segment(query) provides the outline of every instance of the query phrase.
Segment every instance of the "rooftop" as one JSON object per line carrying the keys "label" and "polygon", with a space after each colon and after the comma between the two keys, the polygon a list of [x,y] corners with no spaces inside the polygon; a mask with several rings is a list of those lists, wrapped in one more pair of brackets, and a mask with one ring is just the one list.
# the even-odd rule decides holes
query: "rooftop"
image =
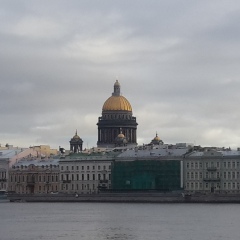
{"label": "rooftop", "polygon": [[26,149],[18,149],[14,148],[16,149],[6,149],[0,150],[0,159],[3,158],[11,158],[24,151]]}
{"label": "rooftop", "polygon": [[229,151],[223,150],[225,151],[219,150],[210,150],[206,151],[194,151],[189,154],[188,153],[188,157],[198,157],[217,156],[226,157],[235,156],[239,156],[240,158],[240,151],[238,150],[227,150]]}
{"label": "rooftop", "polygon": [[16,167],[19,166],[28,166],[32,164],[36,166],[46,166],[55,165],[59,165],[59,159],[43,159],[45,160],[37,159],[32,159],[26,160],[28,159],[22,159],[24,160],[19,160],[16,164],[12,165]]}

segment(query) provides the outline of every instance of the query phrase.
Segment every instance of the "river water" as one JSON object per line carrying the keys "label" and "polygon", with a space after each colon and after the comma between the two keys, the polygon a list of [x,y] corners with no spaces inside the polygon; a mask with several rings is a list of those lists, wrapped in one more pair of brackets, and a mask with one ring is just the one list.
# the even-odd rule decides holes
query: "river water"
{"label": "river water", "polygon": [[121,203],[2,203],[0,205],[0,240],[54,240],[58,239],[67,240],[171,240],[240,240],[240,205],[236,204],[143,204]]}

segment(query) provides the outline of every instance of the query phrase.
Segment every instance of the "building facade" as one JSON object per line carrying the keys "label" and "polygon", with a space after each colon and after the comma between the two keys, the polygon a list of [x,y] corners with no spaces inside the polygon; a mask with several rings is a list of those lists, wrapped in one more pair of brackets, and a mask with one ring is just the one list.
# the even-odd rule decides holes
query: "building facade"
{"label": "building facade", "polygon": [[41,157],[50,157],[58,155],[58,150],[56,149],[51,149],[49,145],[41,145],[37,146],[33,146],[29,148],[34,150],[33,151],[37,152],[38,155],[36,156]]}
{"label": "building facade", "polygon": [[13,192],[21,194],[39,194],[43,193],[45,194],[53,192],[59,192],[59,159],[55,159],[51,160],[23,160],[14,165],[9,170],[8,192]]}
{"label": "building facade", "polygon": [[118,155],[112,165],[112,191],[154,191],[168,192],[182,190],[184,185],[183,178],[183,156],[188,152],[189,148],[186,144],[170,145],[164,144],[156,145],[150,144],[152,145],[145,145],[124,151]]}
{"label": "building facade", "polygon": [[24,158],[27,158],[37,156],[37,152],[32,149],[28,148],[24,148],[14,147],[11,145],[6,144],[6,146],[0,148],[0,191],[5,192],[3,191],[7,191],[8,187],[8,183],[9,177],[8,179],[9,174],[8,172],[12,165],[16,164],[18,161]]}
{"label": "building facade", "polygon": [[9,161],[8,159],[0,159],[0,192],[5,192],[7,191],[8,177]]}
{"label": "building facade", "polygon": [[[7,158],[4,165],[0,164],[0,186],[2,191],[6,190],[21,194],[38,194],[56,192],[70,194],[94,194],[103,191],[146,191],[150,190],[163,191],[172,191],[183,190],[191,194],[197,193],[206,194],[240,194],[240,151],[208,149],[195,151],[193,147],[185,144],[168,145],[166,144],[154,145],[150,144],[131,148],[119,147],[115,149],[103,151],[99,148],[85,153],[73,153],[60,159],[48,159],[42,160],[24,159],[20,160],[10,168],[6,170],[9,165]],[[0,163],[4,163],[3,158]]]}
{"label": "building facade", "polygon": [[97,193],[102,190],[105,190],[111,188],[111,165],[115,156],[110,153],[106,154],[92,153],[90,154],[73,154],[65,158],[60,160],[59,165],[60,163],[60,192],[65,193],[90,194]]}
{"label": "building facade", "polygon": [[103,105],[102,110],[102,116],[98,118],[98,141],[97,143],[98,147],[115,147],[118,143],[117,138],[119,134],[123,134],[127,142],[125,143],[129,146],[137,146],[137,126],[136,117],[133,117],[131,104],[129,102],[125,97],[121,95],[120,88],[120,84],[117,79],[114,85],[114,91],[111,97],[108,98]]}
{"label": "building facade", "polygon": [[186,191],[192,193],[231,193],[233,194],[240,193],[240,151],[232,151],[234,150],[226,151],[209,150],[202,152],[194,152],[186,156],[184,160],[184,183]]}

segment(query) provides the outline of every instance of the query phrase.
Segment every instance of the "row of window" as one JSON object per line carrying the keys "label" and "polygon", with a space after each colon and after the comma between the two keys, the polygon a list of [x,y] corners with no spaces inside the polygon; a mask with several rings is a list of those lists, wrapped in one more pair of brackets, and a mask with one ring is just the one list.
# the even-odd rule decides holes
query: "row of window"
{"label": "row of window", "polygon": [[[71,168],[68,166],[66,166],[65,170],[63,165],[62,167],[61,165],[61,170],[64,170],[69,171],[70,169],[74,171],[74,170],[78,170],[77,171],[81,169],[82,170],[90,170],[90,166],[81,166],[81,168],[78,166],[71,166]],[[98,165],[97,169],[100,170],[107,170],[107,166],[104,165],[102,169],[101,168],[101,167],[102,166]],[[95,170],[95,165],[93,165],[91,169],[91,170]],[[109,165],[108,167],[109,171],[111,169],[111,165]]]}
{"label": "row of window", "polygon": [[123,115],[125,114],[117,115],[116,114],[112,115],[113,114],[108,115],[104,114],[103,117],[103,119],[131,119],[131,116],[129,115]]}
{"label": "row of window", "polygon": [[239,172],[224,172],[223,174],[223,178],[226,179],[239,179],[239,175],[240,177]]}
{"label": "row of window", "polygon": [[187,182],[186,185],[186,189],[189,190],[202,190],[203,184],[203,183],[194,182],[196,183],[190,182],[192,183]]}
{"label": "row of window", "polygon": [[[223,172],[223,175],[220,174],[220,172],[205,172],[204,177],[204,178],[208,179],[209,178],[218,178],[223,177],[225,179],[239,179],[240,177],[240,176],[239,172],[231,171],[233,172]],[[187,172],[187,179],[198,180],[199,180],[203,178],[203,173],[201,172]]]}
{"label": "row of window", "polygon": [[83,190],[83,191],[87,190],[91,190],[94,191],[98,189],[97,186],[98,188],[98,186],[94,184],[90,185],[92,184],[69,184],[71,185],[67,184],[62,184],[61,186],[61,190],[64,191],[72,190],[73,191]]}
{"label": "row of window", "polygon": [[240,166],[240,162],[236,161],[238,162],[232,161],[234,162],[204,162],[206,163],[200,162],[195,161],[193,162],[187,162],[186,164],[186,168],[189,169],[201,169],[203,167],[203,163],[205,168],[220,168],[220,166],[224,167],[225,168],[239,168]]}
{"label": "row of window", "polygon": [[87,180],[111,180],[111,174],[61,174],[61,180],[64,181],[64,180],[68,181],[72,181],[77,180],[77,181],[82,180],[82,181]]}
{"label": "row of window", "polygon": [[187,179],[198,180],[203,178],[203,176],[202,172],[195,172],[195,175],[194,172],[187,172]]}
{"label": "row of window", "polygon": [[33,169],[34,168],[58,168],[59,166],[60,165],[55,165],[49,164],[51,165],[45,165],[37,166],[33,164],[32,164],[28,166],[25,165],[24,167],[23,165],[19,166],[14,166],[11,168],[16,169],[22,168],[21,169],[25,168],[25,169],[29,168]]}
{"label": "row of window", "polygon": [[11,175],[10,178],[10,182],[26,182],[24,181],[31,182],[58,182],[58,175],[54,175],[40,176],[26,176],[22,175],[24,176],[18,175]]}
{"label": "row of window", "polygon": [[41,186],[37,187],[40,189],[38,189],[40,193],[41,191],[46,192],[47,190],[47,194],[49,191],[58,191],[58,185],[52,186],[54,185],[50,186],[47,186],[43,185],[45,186]]}
{"label": "row of window", "polygon": [[[197,182],[187,182],[186,185],[186,189],[189,190],[202,190],[207,189],[208,190],[212,188],[212,187],[216,190],[220,190],[221,186],[220,187],[220,183],[218,183],[215,185],[211,184],[207,182],[205,184]],[[228,183],[224,182],[222,186],[224,188],[222,189],[239,190],[240,186],[240,183],[230,182]],[[203,188],[204,186],[204,189]]]}
{"label": "row of window", "polygon": [[[49,193],[51,191],[58,191],[58,185],[53,186],[52,184],[52,186],[46,185],[48,186],[43,185],[45,186],[38,186],[38,189],[39,193]],[[29,188],[27,187],[17,185],[15,186],[12,185],[9,187],[10,191],[15,191],[17,193],[27,193],[29,192]]]}

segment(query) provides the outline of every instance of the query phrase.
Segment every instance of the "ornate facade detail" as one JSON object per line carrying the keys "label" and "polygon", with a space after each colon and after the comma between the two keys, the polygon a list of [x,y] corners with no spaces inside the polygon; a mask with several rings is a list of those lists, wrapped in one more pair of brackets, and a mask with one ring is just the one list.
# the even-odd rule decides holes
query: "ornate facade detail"
{"label": "ornate facade detail", "polygon": [[44,193],[59,192],[59,168],[58,159],[53,160],[48,160],[44,161],[38,160],[30,160],[23,162],[19,162],[12,167],[9,171],[9,180],[8,191],[21,194],[31,194]]}

